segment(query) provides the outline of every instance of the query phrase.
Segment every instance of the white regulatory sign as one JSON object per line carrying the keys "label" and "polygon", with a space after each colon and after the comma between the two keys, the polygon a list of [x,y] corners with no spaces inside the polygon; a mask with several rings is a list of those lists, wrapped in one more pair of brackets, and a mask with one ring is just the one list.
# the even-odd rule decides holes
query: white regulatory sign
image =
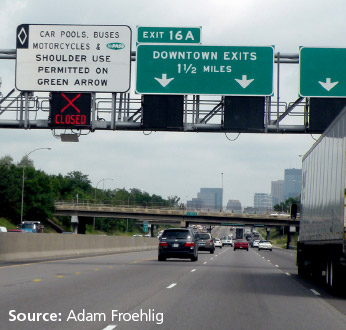
{"label": "white regulatory sign", "polygon": [[129,26],[117,25],[98,26],[94,25],[39,25],[23,24],[18,26],[17,30],[16,87],[20,91],[41,91],[88,92],[125,92],[129,90],[130,86],[131,54],[131,30]]}

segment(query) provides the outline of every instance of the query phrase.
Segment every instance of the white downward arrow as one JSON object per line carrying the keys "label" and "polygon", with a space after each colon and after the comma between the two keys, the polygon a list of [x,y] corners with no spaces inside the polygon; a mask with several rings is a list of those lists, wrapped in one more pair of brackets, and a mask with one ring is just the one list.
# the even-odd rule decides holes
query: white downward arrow
{"label": "white downward arrow", "polygon": [[167,74],[162,74],[162,78],[153,78],[156,80],[164,87],[165,87],[175,78],[171,78],[167,79]]}
{"label": "white downward arrow", "polygon": [[324,88],[328,91],[329,91],[339,83],[337,82],[333,82],[332,84],[331,79],[332,78],[326,78],[326,82],[319,81],[319,82],[323,88]]}
{"label": "white downward arrow", "polygon": [[241,87],[245,89],[245,88],[249,86],[249,84],[253,82],[255,80],[253,79],[249,79],[248,81],[247,76],[248,75],[242,75],[242,79],[235,79],[241,86]]}

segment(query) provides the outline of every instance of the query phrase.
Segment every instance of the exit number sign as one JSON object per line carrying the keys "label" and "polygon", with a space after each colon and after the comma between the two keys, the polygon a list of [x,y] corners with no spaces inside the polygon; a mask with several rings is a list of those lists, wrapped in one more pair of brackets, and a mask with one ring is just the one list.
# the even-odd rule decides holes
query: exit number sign
{"label": "exit number sign", "polygon": [[145,27],[137,26],[137,36],[138,43],[170,43],[197,44],[201,44],[201,27]]}

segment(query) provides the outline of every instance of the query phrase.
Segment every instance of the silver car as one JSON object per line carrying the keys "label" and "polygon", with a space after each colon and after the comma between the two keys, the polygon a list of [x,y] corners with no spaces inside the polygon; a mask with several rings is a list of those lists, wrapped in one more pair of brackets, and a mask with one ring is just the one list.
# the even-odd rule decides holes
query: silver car
{"label": "silver car", "polygon": [[214,254],[215,248],[213,240],[210,233],[198,233],[195,235],[198,242],[198,248],[199,252],[201,250],[208,251],[212,254]]}
{"label": "silver car", "polygon": [[272,245],[270,241],[262,240],[261,240],[258,245],[258,251],[263,250],[268,250],[272,251]]}

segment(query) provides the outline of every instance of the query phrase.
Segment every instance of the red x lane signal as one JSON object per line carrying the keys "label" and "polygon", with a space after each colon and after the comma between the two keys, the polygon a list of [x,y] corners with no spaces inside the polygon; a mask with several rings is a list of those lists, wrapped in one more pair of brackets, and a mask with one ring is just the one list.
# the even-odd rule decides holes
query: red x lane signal
{"label": "red x lane signal", "polygon": [[62,113],[63,112],[70,106],[72,106],[79,114],[80,112],[80,110],[72,103],[76,100],[82,95],[80,94],[79,94],[71,100],[63,93],[61,93],[61,96],[67,100],[68,102],[68,104],[63,108],[62,108],[60,112]]}
{"label": "red x lane signal", "polygon": [[50,126],[53,128],[86,128],[90,127],[91,117],[91,94],[79,93],[72,93],[52,92],[50,100]]}

